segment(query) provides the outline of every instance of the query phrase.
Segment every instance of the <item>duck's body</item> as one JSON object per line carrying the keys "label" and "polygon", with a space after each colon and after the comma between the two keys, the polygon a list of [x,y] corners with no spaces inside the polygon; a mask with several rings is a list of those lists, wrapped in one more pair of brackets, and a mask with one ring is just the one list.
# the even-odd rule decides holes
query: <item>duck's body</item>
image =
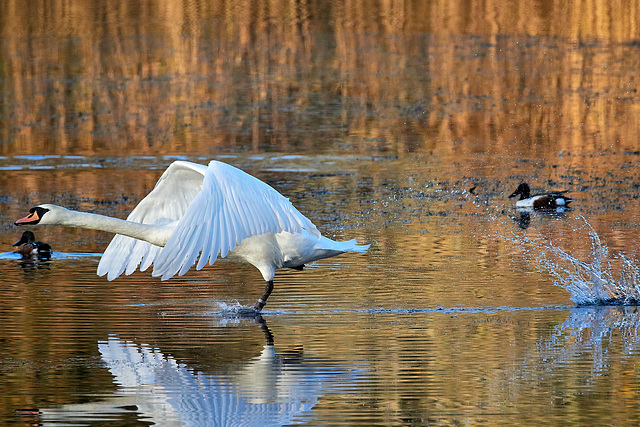
{"label": "duck's body", "polygon": [[260,270],[267,284],[264,294],[255,307],[258,311],[262,309],[272,289],[275,270],[279,268],[300,268],[306,263],[348,252],[365,252],[370,245],[358,246],[355,241],[337,242],[321,236],[317,228],[284,197],[265,183],[228,164],[212,160],[207,166],[184,161],[176,161],[168,167],[152,191],[142,200],[125,220],[87,213],[71,211],[56,205],[42,205],[32,208],[29,216],[19,220],[15,224],[54,224],[93,229],[118,233],[107,247],[98,267],[98,274],[112,280],[123,273],[130,274],[138,268],[142,271],[153,265],[153,276],[159,276],[165,280],[177,274],[182,275],[187,272],[199,256],[197,270],[214,263],[218,257],[230,257],[251,264]]}
{"label": "duck's body", "polygon": [[551,192],[533,195],[530,194],[530,186],[526,183],[521,183],[516,190],[509,197],[510,199],[520,194],[520,199],[516,201],[516,208],[539,210],[548,210],[566,207],[573,200],[566,196],[567,190]]}
{"label": "duck's body", "polygon": [[30,231],[25,231],[22,235],[20,240],[13,244],[14,247],[18,247],[16,252],[20,254],[24,257],[30,257],[35,256],[41,259],[47,259],[51,258],[52,251],[50,245],[42,242],[36,241],[34,233]]}

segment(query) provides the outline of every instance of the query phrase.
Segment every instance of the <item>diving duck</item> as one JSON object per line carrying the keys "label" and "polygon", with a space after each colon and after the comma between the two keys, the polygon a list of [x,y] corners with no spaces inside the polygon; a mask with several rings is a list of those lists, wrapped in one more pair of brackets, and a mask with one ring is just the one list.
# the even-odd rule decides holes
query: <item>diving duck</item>
{"label": "diving duck", "polygon": [[539,194],[531,196],[530,193],[530,186],[526,183],[521,183],[513,193],[509,197],[510,199],[520,194],[520,198],[516,203],[516,208],[527,208],[535,210],[544,210],[555,209],[565,207],[573,200],[564,194],[569,190],[558,191]]}
{"label": "diving duck", "polygon": [[16,252],[21,254],[25,257],[33,256],[34,255],[41,259],[50,259],[52,252],[50,244],[35,241],[35,236],[33,232],[29,231],[25,231],[22,235],[21,239],[12,245],[19,248]]}

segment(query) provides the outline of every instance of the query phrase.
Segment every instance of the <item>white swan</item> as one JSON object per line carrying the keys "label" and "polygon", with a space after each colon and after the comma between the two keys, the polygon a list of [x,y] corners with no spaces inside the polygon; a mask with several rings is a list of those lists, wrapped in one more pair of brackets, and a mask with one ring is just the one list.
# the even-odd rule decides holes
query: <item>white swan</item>
{"label": "white swan", "polygon": [[321,236],[315,225],[297,210],[290,201],[264,182],[230,165],[217,161],[211,161],[208,166],[177,160],[167,168],[152,191],[140,202],[125,220],[100,215],[69,210],[56,205],[44,204],[30,209],[28,216],[15,221],[16,225],[50,224],[93,229],[117,233],[105,251],[98,266],[97,274],[112,280],[124,273],[128,276],[139,267],[142,272],[153,264],[152,275],[167,280],[176,274],[183,275],[194,265],[199,253],[198,270],[222,257],[231,255],[258,268],[266,282],[265,292],[253,307],[259,312],[264,306],[272,290],[275,270],[279,268],[301,268],[307,263],[348,252],[365,252],[370,245],[357,245],[355,240],[337,242]]}

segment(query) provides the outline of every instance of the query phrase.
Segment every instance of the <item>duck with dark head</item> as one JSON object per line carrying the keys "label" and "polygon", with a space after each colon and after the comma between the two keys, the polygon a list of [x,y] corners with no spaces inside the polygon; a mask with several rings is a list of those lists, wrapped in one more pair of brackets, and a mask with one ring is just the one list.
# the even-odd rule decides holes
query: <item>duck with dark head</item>
{"label": "duck with dark head", "polygon": [[513,193],[508,198],[512,198],[520,195],[520,197],[516,202],[516,208],[521,209],[546,210],[554,210],[560,208],[566,208],[572,199],[566,196],[567,190],[550,192],[532,195],[530,193],[530,186],[526,183],[521,183]]}
{"label": "duck with dark head", "polygon": [[18,247],[16,252],[20,254],[24,257],[31,257],[35,256],[40,259],[46,260],[51,258],[52,252],[51,246],[49,244],[41,242],[35,240],[35,236],[33,232],[29,231],[25,231],[22,235],[20,240],[13,244],[14,247]]}

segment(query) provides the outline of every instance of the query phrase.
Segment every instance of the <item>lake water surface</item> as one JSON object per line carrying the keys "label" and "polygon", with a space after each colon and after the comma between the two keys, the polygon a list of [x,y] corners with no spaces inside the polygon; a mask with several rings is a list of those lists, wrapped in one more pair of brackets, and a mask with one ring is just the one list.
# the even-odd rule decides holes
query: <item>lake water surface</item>
{"label": "lake water surface", "polygon": [[[553,425],[624,425],[640,423],[640,313],[635,305],[613,305],[640,293],[638,264],[640,162],[639,33],[640,6],[630,8],[599,2],[560,5],[545,1],[504,8],[503,3],[429,2],[229,2],[167,1],[160,6],[141,1],[90,2],[34,2],[28,11],[11,1],[0,5],[0,253],[0,424],[7,425]],[[10,252],[23,230],[12,224],[34,205],[47,203],[124,218],[152,188],[164,169],[177,158],[206,164],[211,158],[228,162],[264,180],[288,198],[329,238],[372,244],[368,252],[321,260],[300,271],[278,270],[273,294],[260,318],[228,317],[227,308],[253,303],[263,289],[262,277],[252,266],[223,262],[163,282],[141,271],[110,282],[95,274],[99,258],[112,236],[107,233],[45,226],[31,229],[55,251],[50,261],[34,263]],[[572,209],[550,213],[522,213],[507,196],[524,180],[536,190],[567,189],[573,199]],[[613,289],[619,299],[609,300],[590,290]]]}

